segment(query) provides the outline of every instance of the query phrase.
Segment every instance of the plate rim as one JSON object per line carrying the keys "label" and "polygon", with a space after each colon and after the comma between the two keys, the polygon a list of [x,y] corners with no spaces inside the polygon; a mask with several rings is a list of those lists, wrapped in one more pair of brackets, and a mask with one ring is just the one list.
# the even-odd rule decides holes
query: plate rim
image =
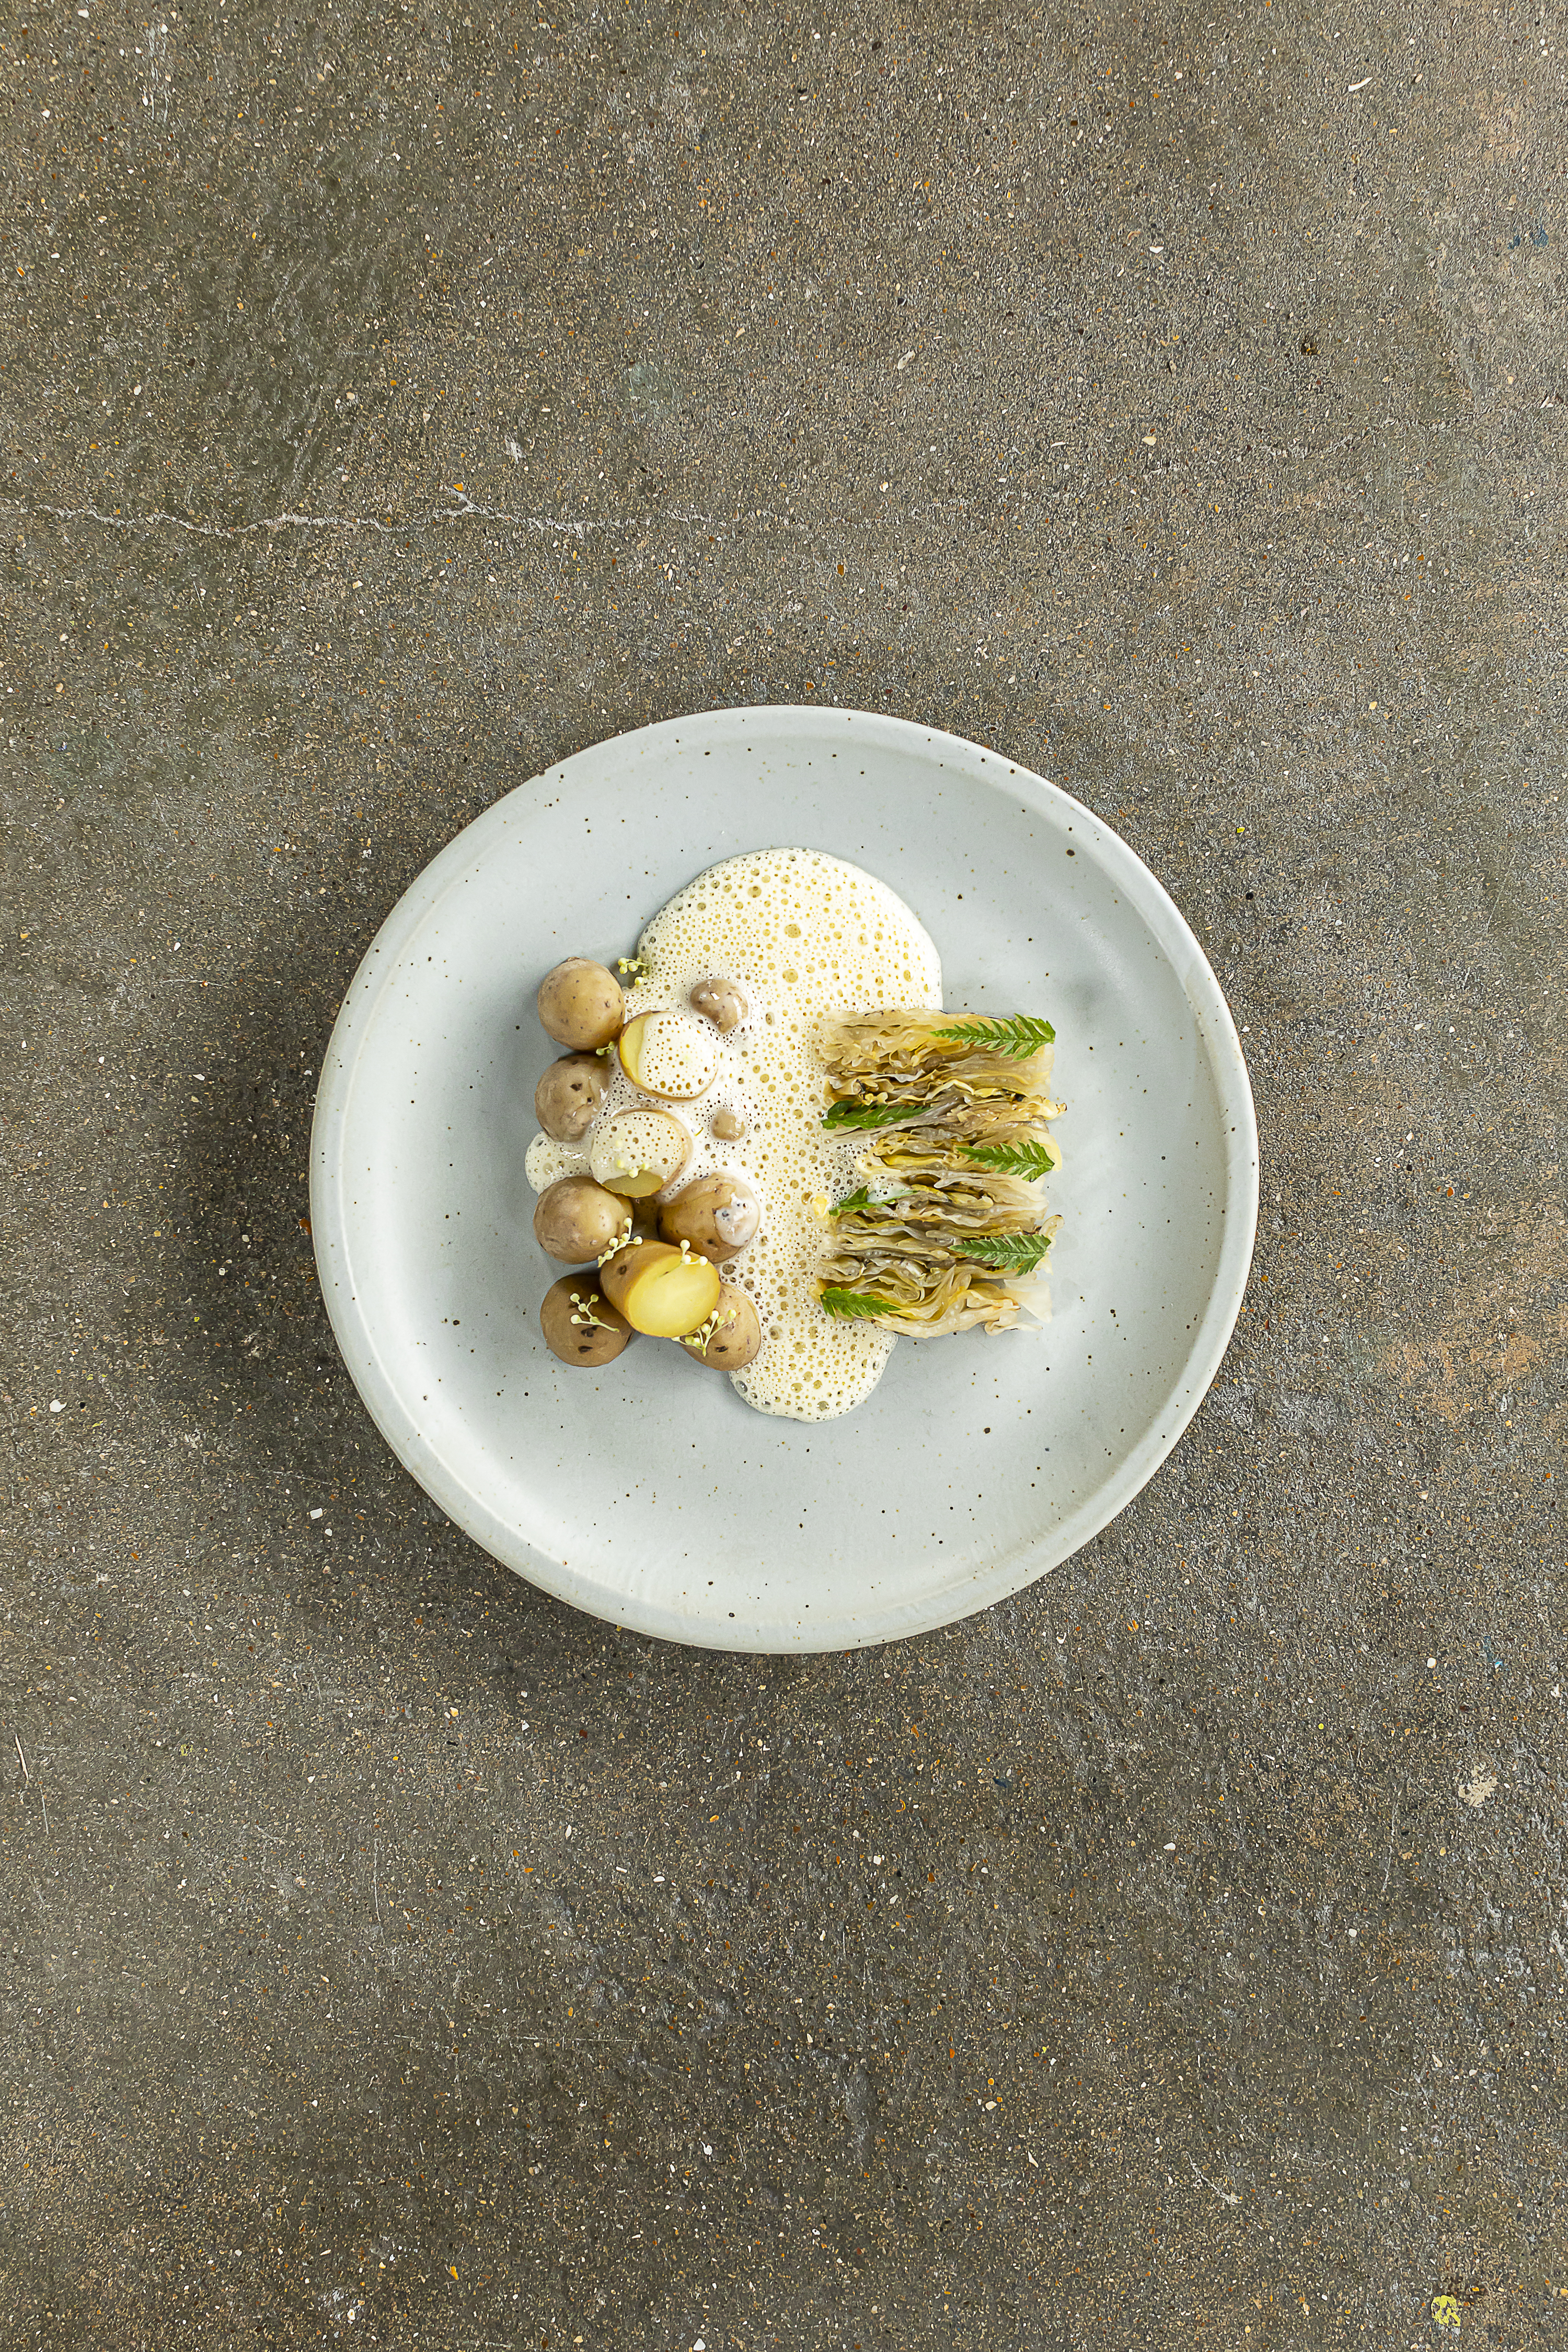
{"label": "plate rim", "polygon": [[[692,1647],[735,1654],[804,1654],[879,1646],[951,1625],[1011,1597],[1074,1555],[1126,1509],[1174,1450],[1216,1377],[1240,1315],[1254,1252],[1259,1194],[1259,1154],[1255,1102],[1239,1034],[1216,975],[1193,929],[1159,877],[1107,821],[1061,786],[997,750],[912,719],[833,705],[724,705],[601,739],[510,788],[468,822],[414,876],[377,929],[344,992],[320,1067],[310,1148],[310,1217],[319,1284],[334,1338],[362,1403],[399,1462],[453,1522],[501,1565],[560,1600],[618,1628]],[[340,1178],[360,1058],[383,991],[398,970],[397,952],[474,861],[474,835],[530,799],[571,793],[574,771],[602,759],[608,749],[725,731],[746,719],[787,740],[805,721],[814,734],[837,726],[871,730],[896,748],[950,749],[966,764],[993,765],[1028,798],[1083,820],[1100,866],[1118,874],[1193,1009],[1229,1136],[1226,1150],[1222,1235],[1214,1281],[1187,1350],[1138,1442],[1055,1535],[1027,1538],[945,1590],[941,1602],[900,1611],[883,1601],[874,1627],[839,1622],[752,1640],[734,1621],[709,1627],[549,1558],[502,1519],[423,1436],[352,1287]],[[510,1532],[514,1557],[497,1548]]]}

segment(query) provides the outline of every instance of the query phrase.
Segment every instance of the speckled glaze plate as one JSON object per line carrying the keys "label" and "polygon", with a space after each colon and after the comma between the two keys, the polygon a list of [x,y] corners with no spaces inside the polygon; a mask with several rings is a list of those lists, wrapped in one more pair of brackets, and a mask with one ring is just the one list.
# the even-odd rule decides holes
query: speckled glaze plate
{"label": "speckled glaze plate", "polygon": [[[1258,1139],[1246,1063],[1220,988],[1193,934],[1156,879],[1117,835],[1069,795],[993,751],[906,722],[860,712],[764,707],[669,721],[586,750],[504,797],[455,839],[412,884],[374,940],[344,1001],[321,1077],[310,1155],[312,1223],[321,1281],[340,1348],[370,1412],[399,1458],[449,1516],[498,1559],[561,1598],[621,1627],[717,1649],[804,1652],[882,1643],[952,1622],[1005,1598],[1075,1552],[1133,1498],[1176,1444],[1218,1369],[1242,1300],[1257,1222]],[[552,1050],[532,1013],[537,982],[565,953],[629,953],[645,921],[678,888],[721,857],[774,843],[816,846],[879,875],[912,906],[939,946],[949,1008],[1044,1013],[1056,1024],[1064,1166],[1050,1189],[1065,1222],[1050,1259],[1054,1315],[1044,1331],[900,1343],[872,1398],[842,1420],[805,1425],[752,1412],[722,1379],[648,1341],[597,1373],[558,1365],[538,1338],[537,1303],[556,1269],[534,1245],[524,1164],[535,1082]]]}

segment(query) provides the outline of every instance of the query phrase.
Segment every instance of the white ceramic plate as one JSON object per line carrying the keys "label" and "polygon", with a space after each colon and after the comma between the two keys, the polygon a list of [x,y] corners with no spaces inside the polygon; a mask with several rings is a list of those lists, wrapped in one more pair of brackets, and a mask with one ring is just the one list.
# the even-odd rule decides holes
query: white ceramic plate
{"label": "white ceramic plate", "polygon": [[[805,1651],[879,1643],[949,1622],[1010,1595],[1085,1544],[1137,1494],[1178,1441],[1218,1368],[1240,1307],[1257,1223],[1257,1133],[1246,1065],[1219,986],[1189,928],[1141,860],[1089,811],[1045,780],[964,740],[882,716],[765,707],[669,721],[595,747],[510,793],[459,835],[413,883],[374,940],[344,1001],[321,1076],[311,1147],[311,1218],[322,1290],[344,1359],[378,1427],[429,1495],[496,1559],[575,1606],[647,1634],[728,1650]],[[1049,1192],[1065,1222],[1050,1259],[1054,1315],[1045,1331],[899,1343],[878,1391],[846,1418],[805,1425],[753,1413],[722,1380],[648,1342],[596,1373],[560,1366],[538,1338],[537,1302],[558,1269],[534,1245],[524,1164],[535,1082],[552,1051],[532,1011],[538,980],[567,952],[613,960],[674,890],[722,856],[777,843],[822,848],[879,875],[911,905],[938,944],[949,1008],[1047,1014],[1056,1025],[1064,1166]]]}

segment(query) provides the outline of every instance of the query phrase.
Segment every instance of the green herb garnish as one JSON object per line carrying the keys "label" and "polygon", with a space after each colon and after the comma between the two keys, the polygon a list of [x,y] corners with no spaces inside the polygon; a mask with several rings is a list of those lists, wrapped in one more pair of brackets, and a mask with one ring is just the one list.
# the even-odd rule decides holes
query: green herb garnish
{"label": "green herb garnish", "polygon": [[976,1236],[954,1239],[950,1244],[954,1254],[1007,1274],[1028,1275],[1034,1272],[1050,1246],[1050,1238],[1038,1233]]}
{"label": "green herb garnish", "polygon": [[984,1019],[962,1023],[932,1033],[937,1037],[967,1045],[988,1047],[1018,1061],[1026,1060],[1055,1039],[1055,1030],[1047,1021],[1022,1015],[1001,1019]]}
{"label": "green herb garnish", "polygon": [[868,1129],[918,1119],[930,1109],[923,1104],[873,1104],[845,1100],[834,1104],[824,1116],[824,1128]]}
{"label": "green herb garnish", "polygon": [[830,1317],[850,1318],[867,1318],[900,1311],[895,1302],[838,1287],[826,1287],[818,1295],[823,1310]]}
{"label": "green herb garnish", "polygon": [[864,1213],[889,1204],[900,1196],[902,1189],[896,1186],[873,1189],[864,1185],[845,1199],[832,1205],[827,1213],[834,1217],[858,1213]]}
{"label": "green herb garnish", "polygon": [[1041,1177],[1052,1171],[1058,1163],[1058,1155],[1047,1145],[1032,1138],[1022,1142],[991,1146],[962,1144],[958,1147],[966,1157],[997,1171],[1029,1179]]}

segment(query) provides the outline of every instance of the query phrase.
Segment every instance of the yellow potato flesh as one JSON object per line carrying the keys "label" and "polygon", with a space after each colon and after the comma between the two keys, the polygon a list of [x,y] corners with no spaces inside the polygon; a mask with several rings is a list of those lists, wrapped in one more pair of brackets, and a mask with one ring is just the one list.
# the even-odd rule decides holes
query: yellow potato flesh
{"label": "yellow potato flesh", "polygon": [[644,1199],[663,1188],[679,1173],[691,1156],[691,1139],[686,1129],[670,1111],[643,1108],[616,1114],[598,1127],[590,1148],[590,1162],[595,1180],[606,1189],[627,1199]]}
{"label": "yellow potato flesh", "polygon": [[717,1268],[700,1258],[683,1256],[679,1250],[661,1244],[647,1243],[625,1249],[604,1268],[601,1278],[605,1293],[633,1328],[649,1336],[677,1339],[695,1329],[714,1310],[722,1286]]}
{"label": "yellow potato flesh", "polygon": [[659,1169],[648,1168],[633,1174],[619,1171],[606,1187],[623,1198],[639,1200],[649,1197],[668,1181]]}
{"label": "yellow potato flesh", "polygon": [[667,1100],[690,1100],[702,1094],[712,1083],[718,1068],[718,1051],[709,1026],[670,1010],[653,1010],[637,1016],[627,1024],[617,1041],[617,1052],[626,1076],[639,1090]]}

